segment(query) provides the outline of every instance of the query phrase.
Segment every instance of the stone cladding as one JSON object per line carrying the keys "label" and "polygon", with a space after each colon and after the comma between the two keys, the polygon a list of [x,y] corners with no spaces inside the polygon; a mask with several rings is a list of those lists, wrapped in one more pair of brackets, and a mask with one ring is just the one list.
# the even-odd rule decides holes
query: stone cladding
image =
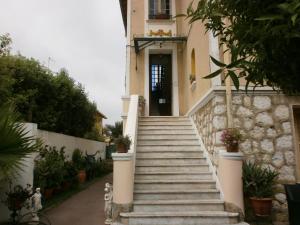
{"label": "stone cladding", "polygon": [[[292,183],[296,182],[294,137],[292,119],[292,109],[290,106],[290,98],[283,95],[271,94],[253,94],[247,95],[244,93],[235,93],[232,100],[233,126],[239,129],[243,136],[243,139],[239,146],[240,151],[245,154],[245,160],[255,162],[271,169],[279,172],[279,176],[278,183],[275,188],[276,192],[273,203],[273,224],[280,225],[288,224],[288,220],[287,203],[283,184]],[[218,152],[225,149],[220,139],[222,132],[227,126],[227,115],[225,94],[218,93],[211,98],[204,106],[199,109],[191,116],[204,143],[214,166],[218,167]],[[296,100],[300,105],[300,97]],[[295,97],[292,99],[295,103]]]}

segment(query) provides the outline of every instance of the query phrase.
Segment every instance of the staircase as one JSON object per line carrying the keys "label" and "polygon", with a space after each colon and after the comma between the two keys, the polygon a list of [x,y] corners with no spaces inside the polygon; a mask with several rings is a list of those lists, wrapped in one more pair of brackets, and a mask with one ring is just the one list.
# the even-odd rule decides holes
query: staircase
{"label": "staircase", "polygon": [[203,154],[199,141],[190,121],[187,117],[140,117],[139,122],[136,161],[134,192],[133,212],[121,214],[121,221],[125,224],[136,225],[217,225],[234,224],[238,222],[238,213],[224,212],[224,203],[221,199],[219,190],[216,187],[216,183],[213,179],[212,172],[209,171],[209,166],[206,159]]}

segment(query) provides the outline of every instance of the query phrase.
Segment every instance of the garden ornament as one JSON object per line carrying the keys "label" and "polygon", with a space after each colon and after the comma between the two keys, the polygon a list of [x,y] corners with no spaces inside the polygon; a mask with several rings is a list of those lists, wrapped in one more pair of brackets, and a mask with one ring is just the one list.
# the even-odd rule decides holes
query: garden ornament
{"label": "garden ornament", "polygon": [[112,224],[112,206],[113,192],[113,188],[111,184],[110,183],[106,183],[105,186],[105,190],[104,188],[105,194],[104,198],[105,202],[105,207],[104,212],[105,210],[105,215],[106,221],[105,219],[105,224]]}
{"label": "garden ornament", "polygon": [[41,200],[42,196],[40,192],[40,188],[36,188],[35,195],[34,193],[31,199],[32,201],[32,208],[31,206],[32,216],[32,221],[39,221],[38,212],[38,211],[42,209],[42,207]]}

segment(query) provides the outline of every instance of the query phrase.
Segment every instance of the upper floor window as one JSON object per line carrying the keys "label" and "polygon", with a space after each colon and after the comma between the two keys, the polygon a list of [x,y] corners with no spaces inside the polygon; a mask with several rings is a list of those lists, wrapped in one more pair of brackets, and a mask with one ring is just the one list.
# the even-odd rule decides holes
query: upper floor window
{"label": "upper floor window", "polygon": [[189,77],[191,85],[195,80],[196,82],[196,62],[195,55],[195,51],[193,48],[191,55],[191,72],[190,77]]}
{"label": "upper floor window", "polygon": [[171,17],[171,0],[149,0],[149,19],[170,19]]}

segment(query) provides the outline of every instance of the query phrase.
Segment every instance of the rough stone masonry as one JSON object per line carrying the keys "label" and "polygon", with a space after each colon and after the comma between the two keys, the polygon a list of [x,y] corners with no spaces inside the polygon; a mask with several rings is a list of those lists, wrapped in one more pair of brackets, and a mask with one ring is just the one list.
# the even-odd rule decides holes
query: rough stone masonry
{"label": "rough stone masonry", "polygon": [[[291,101],[300,103],[300,98],[293,97],[289,97],[275,93],[261,94],[252,94],[250,96],[243,93],[235,93],[232,100],[233,126],[239,129],[243,136],[243,140],[240,144],[240,150],[244,153],[246,161],[253,161],[280,173],[278,183],[275,188],[276,190],[275,198],[273,202],[273,224],[280,225],[288,224],[288,220],[287,203],[283,184],[296,182],[294,136],[292,133],[292,111],[290,105]],[[218,155],[219,151],[225,149],[220,139],[222,132],[227,126],[226,102],[225,93],[215,95],[191,117],[195,123],[199,133],[202,138],[207,150],[214,165],[218,167]]]}

